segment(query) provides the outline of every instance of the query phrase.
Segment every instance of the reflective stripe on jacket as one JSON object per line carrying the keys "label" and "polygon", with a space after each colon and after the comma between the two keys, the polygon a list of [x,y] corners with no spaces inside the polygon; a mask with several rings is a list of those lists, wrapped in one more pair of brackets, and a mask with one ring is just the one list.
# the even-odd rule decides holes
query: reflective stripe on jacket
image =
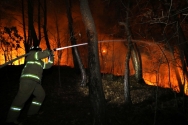
{"label": "reflective stripe on jacket", "polygon": [[26,63],[24,69],[22,70],[21,79],[31,79],[38,82],[41,82],[42,77],[43,69],[47,69],[51,67],[53,65],[54,59],[53,57],[50,58],[47,63],[43,62],[44,61],[40,60],[50,56],[50,54],[49,50],[44,50],[46,51],[31,51],[27,58],[26,59]]}

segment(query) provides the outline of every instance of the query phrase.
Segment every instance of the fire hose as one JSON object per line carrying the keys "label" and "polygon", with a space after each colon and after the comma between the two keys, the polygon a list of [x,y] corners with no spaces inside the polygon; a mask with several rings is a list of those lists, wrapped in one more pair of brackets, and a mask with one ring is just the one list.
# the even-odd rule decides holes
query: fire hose
{"label": "fire hose", "polygon": [[[31,53],[27,53],[25,54],[20,56],[14,59],[9,61],[10,62],[7,62],[0,66],[0,69],[8,65],[8,64],[12,63],[17,60],[24,57],[29,55]],[[86,45],[89,43],[80,43],[82,44],[77,44],[63,47],[53,49],[53,51],[57,51],[69,48],[80,46]],[[97,41],[100,42],[112,42],[117,41],[122,42],[127,40],[103,40],[101,41]]]}
{"label": "fire hose", "polygon": [[79,46],[87,45],[89,43],[83,43],[81,44],[77,44],[63,47],[52,49],[55,51],[57,51],[65,49],[74,47]]}
{"label": "fire hose", "polygon": [[[0,69],[6,66],[11,63],[12,63],[17,60],[24,57],[29,55],[31,53],[26,53],[26,54],[19,56],[18,57],[14,59],[9,61],[10,62],[7,62],[0,66]],[[82,44],[77,44],[63,47],[53,49],[53,51],[57,51],[69,48],[80,46],[86,45],[89,43],[80,43]]]}

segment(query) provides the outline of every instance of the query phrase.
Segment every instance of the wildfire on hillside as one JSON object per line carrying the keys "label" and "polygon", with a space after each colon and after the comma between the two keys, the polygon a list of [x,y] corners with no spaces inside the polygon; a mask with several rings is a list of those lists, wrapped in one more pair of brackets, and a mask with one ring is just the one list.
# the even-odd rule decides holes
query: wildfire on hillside
{"label": "wildfire on hillside", "polygon": [[[173,54],[169,51],[164,49],[163,53],[159,50],[157,45],[153,44],[148,44],[148,42],[145,42],[141,43],[140,41],[139,45],[140,53],[141,53],[143,76],[145,83],[149,85],[158,86],[166,88],[172,88],[173,91],[180,92],[180,91],[183,86],[185,94],[188,95],[188,87],[187,80],[182,71],[182,69],[179,57],[176,54],[176,57],[173,57]],[[123,76],[124,75],[125,65],[125,58],[127,50],[127,49],[123,41],[123,40],[118,42],[114,41],[106,42],[102,43],[104,42],[99,43],[99,54],[101,70],[102,73],[112,73],[115,75],[119,76]],[[73,67],[73,64],[71,50],[70,48],[68,49],[63,51],[63,55],[62,58],[58,58],[56,51],[55,54],[55,65],[59,64],[58,63],[58,60],[60,60],[60,65],[65,65]],[[23,59],[18,60],[13,63],[13,65],[18,65],[23,64],[25,58],[21,58]],[[134,69],[132,65],[132,61],[131,60],[130,67],[130,75],[134,75]],[[18,56],[18,52],[12,52],[12,55],[13,53],[12,59],[17,57]],[[3,58],[4,58],[2,53],[0,57],[1,62],[0,63],[3,64],[4,62]],[[20,49],[22,50],[19,50],[19,55],[23,55],[24,53],[24,49]],[[41,48],[45,48],[45,44],[41,44]],[[87,61],[82,61],[85,62]]]}

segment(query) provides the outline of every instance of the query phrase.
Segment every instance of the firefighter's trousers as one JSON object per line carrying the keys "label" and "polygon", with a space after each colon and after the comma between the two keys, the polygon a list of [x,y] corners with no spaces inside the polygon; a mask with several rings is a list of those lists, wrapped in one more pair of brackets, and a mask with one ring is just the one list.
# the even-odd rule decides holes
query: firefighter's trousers
{"label": "firefighter's trousers", "polygon": [[19,89],[17,94],[13,101],[9,111],[8,114],[7,118],[7,122],[12,122],[17,121],[17,120],[19,116],[20,112],[24,106],[25,103],[33,93],[34,97],[28,111],[27,115],[32,115],[37,114],[45,97],[45,93],[43,88],[42,87],[39,83],[32,80],[28,80],[22,79],[20,82]]}

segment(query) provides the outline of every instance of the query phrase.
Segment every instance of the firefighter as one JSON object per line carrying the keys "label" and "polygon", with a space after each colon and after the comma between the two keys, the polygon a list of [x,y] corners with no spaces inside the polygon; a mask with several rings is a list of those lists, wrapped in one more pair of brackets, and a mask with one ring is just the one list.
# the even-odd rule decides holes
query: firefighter
{"label": "firefighter", "polygon": [[[46,50],[42,51],[42,49],[38,47],[31,47],[29,54],[26,58],[26,62],[21,74],[20,79],[19,88],[18,92],[13,101],[9,111],[8,114],[6,122],[7,125],[19,125],[19,123],[17,120],[20,114],[20,112],[24,106],[25,103],[32,94],[34,95],[34,97],[28,111],[27,115],[29,116],[36,115],[38,112],[40,108],[45,97],[45,93],[43,88],[41,85],[41,81],[42,77],[43,69],[46,69],[51,68],[54,62],[54,58],[53,51],[51,50]],[[43,60],[42,62],[42,59],[47,58],[48,56],[48,61],[46,64]]]}

